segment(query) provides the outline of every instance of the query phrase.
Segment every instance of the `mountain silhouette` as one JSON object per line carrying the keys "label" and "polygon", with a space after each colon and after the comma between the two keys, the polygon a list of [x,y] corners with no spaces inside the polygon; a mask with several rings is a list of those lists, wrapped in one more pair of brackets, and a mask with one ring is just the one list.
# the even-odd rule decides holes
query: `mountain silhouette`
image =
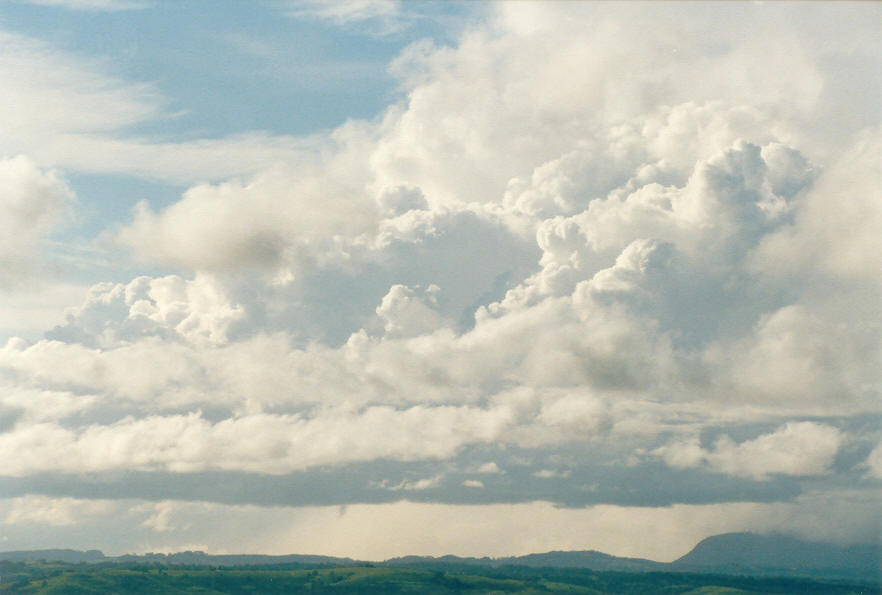
{"label": "mountain silhouette", "polygon": [[777,574],[782,575],[831,576],[855,577],[877,579],[882,575],[882,544],[865,544],[842,546],[808,541],[781,534],[760,535],[751,533],[729,533],[710,537],[700,541],[689,553],[670,564],[671,569],[701,572],[713,572],[761,575]]}
{"label": "mountain silhouette", "polygon": [[709,537],[698,543],[690,552],[670,564],[639,558],[618,557],[595,551],[556,551],[512,557],[482,558],[452,556],[408,556],[389,559],[382,562],[369,562],[337,557],[310,555],[211,555],[196,550],[169,554],[149,554],[106,557],[98,550],[81,551],[62,549],[0,552],[0,560],[15,561],[55,561],[75,563],[113,562],[124,563],[156,563],[171,565],[254,566],[338,567],[360,565],[415,568],[445,571],[465,570],[473,566],[494,567],[516,566],[536,568],[578,568],[599,571],[640,572],[681,572],[754,576],[775,576],[856,579],[878,581],[882,578],[882,544],[864,544],[843,546],[814,542],[780,534],[730,533]]}

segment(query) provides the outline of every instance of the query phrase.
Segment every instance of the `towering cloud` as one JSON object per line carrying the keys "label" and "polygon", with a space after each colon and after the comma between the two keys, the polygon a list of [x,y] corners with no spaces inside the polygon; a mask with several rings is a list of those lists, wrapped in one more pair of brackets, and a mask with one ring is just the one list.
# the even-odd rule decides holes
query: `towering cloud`
{"label": "towering cloud", "polygon": [[[844,517],[841,541],[864,539],[879,475],[878,404],[882,358],[882,215],[879,113],[854,81],[858,62],[878,67],[879,56],[865,48],[875,34],[850,11],[878,15],[878,7],[517,3],[481,5],[454,44],[413,41],[390,65],[400,92],[379,116],[300,140],[259,134],[230,141],[147,143],[122,136],[102,140],[166,148],[162,158],[126,170],[137,176],[157,168],[173,179],[191,179],[205,155],[224,154],[231,176],[204,175],[171,203],[141,201],[128,218],[110,225],[100,240],[131,259],[110,281],[98,283],[42,340],[11,339],[0,351],[0,412],[10,412],[0,431],[0,473],[26,490],[97,495],[107,484],[138,486],[157,476],[165,487],[150,497],[284,504],[381,502],[403,498],[444,503],[496,504],[546,500],[568,505],[645,506],[663,519],[673,514],[654,505],[711,506],[705,530],[752,528],[785,509],[804,532],[836,533],[818,519],[825,506]],[[21,157],[0,162],[0,214],[11,231],[0,242],[0,262],[23,263],[74,203],[61,177]],[[301,7],[288,17],[325,19],[348,26],[402,16],[405,5],[373,3]],[[175,535],[170,513],[187,504],[135,514],[139,530]],[[117,128],[152,113],[123,87]],[[837,117],[838,85],[856,85],[850,116]],[[226,477],[248,477],[237,493],[205,487]],[[857,503],[848,517],[830,499],[849,490]],[[824,29],[831,10],[851,23],[840,30]],[[307,489],[277,490],[281,480]]]}

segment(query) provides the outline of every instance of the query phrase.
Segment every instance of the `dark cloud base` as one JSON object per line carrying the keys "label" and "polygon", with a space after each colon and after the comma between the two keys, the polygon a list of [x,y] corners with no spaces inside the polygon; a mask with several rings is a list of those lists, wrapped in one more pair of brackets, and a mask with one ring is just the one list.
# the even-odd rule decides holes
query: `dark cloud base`
{"label": "dark cloud base", "polygon": [[[519,469],[491,475],[455,472],[442,477],[431,487],[420,489],[397,487],[444,471],[446,465],[423,463],[407,465],[379,461],[363,466],[303,472],[279,476],[237,472],[175,473],[155,472],[127,472],[111,474],[42,474],[24,478],[0,477],[0,490],[7,497],[35,494],[90,499],[124,499],[200,501],[232,505],[287,506],[316,506],[383,503],[407,500],[416,502],[472,505],[548,501],[564,507],[581,507],[602,504],[651,507],[678,504],[707,504],[738,501],[761,502],[791,501],[803,492],[801,481],[791,478],[778,478],[767,481],[753,481],[690,470],[673,472],[661,463],[621,469],[600,466],[573,470],[568,477],[536,477],[530,469]],[[468,480],[482,482],[483,488],[463,485]]]}

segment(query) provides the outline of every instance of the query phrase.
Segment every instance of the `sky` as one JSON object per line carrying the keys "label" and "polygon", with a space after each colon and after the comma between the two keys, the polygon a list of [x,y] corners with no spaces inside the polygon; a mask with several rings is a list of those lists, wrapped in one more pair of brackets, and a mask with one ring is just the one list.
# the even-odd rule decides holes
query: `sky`
{"label": "sky", "polygon": [[733,531],[777,532],[837,544],[879,542],[882,493],[882,135],[880,3],[673,3],[302,1],[5,0],[0,12],[0,550],[54,548],[99,549],[110,554],[203,550],[210,553],[323,554],[377,560],[406,554],[500,556],[583,548],[668,562],[706,536]]}

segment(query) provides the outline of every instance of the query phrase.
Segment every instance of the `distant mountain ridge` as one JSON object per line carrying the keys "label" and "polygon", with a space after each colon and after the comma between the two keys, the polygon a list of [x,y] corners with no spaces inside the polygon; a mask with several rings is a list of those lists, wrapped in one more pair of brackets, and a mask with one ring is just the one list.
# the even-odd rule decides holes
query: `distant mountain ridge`
{"label": "distant mountain ridge", "polygon": [[758,575],[781,574],[790,575],[798,573],[806,576],[855,577],[878,579],[882,576],[882,544],[865,544],[842,546],[813,542],[779,534],[761,535],[750,533],[730,533],[710,537],[701,541],[686,555],[670,564],[674,569],[699,572],[713,571],[729,574],[747,574]]}
{"label": "distant mountain ridge", "polygon": [[0,552],[0,560],[12,561],[15,562],[39,560],[69,562],[71,563],[90,562],[98,562],[108,560],[101,551],[97,550],[82,551],[69,549],[48,549],[44,550],[27,550]]}
{"label": "distant mountain ridge", "polygon": [[595,551],[557,551],[513,557],[494,558],[409,556],[389,559],[382,562],[370,562],[338,557],[310,555],[213,555],[192,551],[169,554],[151,554],[107,557],[97,550],[81,551],[62,549],[6,552],[0,553],[0,560],[18,561],[47,560],[76,563],[125,563],[218,566],[293,566],[311,567],[369,565],[444,570],[465,570],[473,566],[495,567],[507,566],[577,568],[602,571],[641,572],[688,572],[708,574],[731,574],[757,576],[802,576],[820,578],[842,578],[878,581],[882,578],[882,544],[840,546],[807,541],[779,534],[763,535],[748,533],[730,533],[710,537],[701,541],[686,555],[671,563],[666,563],[637,558],[618,557]]}
{"label": "distant mountain ridge", "polygon": [[477,565],[493,567],[512,566],[543,567],[582,568],[597,570],[648,571],[666,571],[670,564],[635,558],[619,557],[592,550],[586,551],[556,551],[513,557],[491,558],[477,558],[450,556],[436,557],[410,556],[385,560],[382,564],[392,566],[430,567],[439,566],[472,566]]}
{"label": "distant mountain ridge", "polygon": [[249,554],[212,555],[199,551],[187,551],[168,554],[160,553],[151,553],[135,555],[129,554],[118,556],[106,556],[99,550],[82,551],[67,549],[37,550],[0,552],[0,561],[52,561],[72,563],[94,563],[98,562],[109,563],[131,563],[146,564],[159,563],[167,565],[234,566],[263,566],[286,565],[321,566],[342,566],[366,564],[366,562],[345,558],[316,555],[271,555]]}

